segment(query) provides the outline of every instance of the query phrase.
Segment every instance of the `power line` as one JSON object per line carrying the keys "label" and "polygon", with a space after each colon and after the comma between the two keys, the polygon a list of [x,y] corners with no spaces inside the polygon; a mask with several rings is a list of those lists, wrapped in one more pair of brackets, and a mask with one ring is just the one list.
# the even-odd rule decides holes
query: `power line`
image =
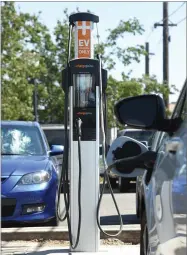
{"label": "power line", "polygon": [[[162,34],[160,38],[155,45],[154,49],[154,53],[155,52],[158,46],[158,44],[159,46],[162,41],[163,36]],[[150,61],[153,56],[152,54],[150,57]]]}
{"label": "power line", "polygon": [[154,30],[154,26],[152,26],[150,33],[148,35],[145,40],[146,41],[149,39]]}
{"label": "power line", "polygon": [[[179,11],[186,2],[184,2],[170,14],[169,13],[168,18],[175,14],[175,13]],[[154,31],[155,27],[153,27],[155,26],[151,27],[151,31],[150,32],[145,40],[146,42],[148,40]],[[161,20],[157,23],[159,23],[163,21],[164,22],[166,18]],[[179,21],[180,22],[176,24],[178,24],[184,20],[186,18],[182,19],[183,20]]]}
{"label": "power line", "polygon": [[170,14],[169,14],[168,18],[169,17],[176,13],[186,2],[183,2],[179,7]]}
{"label": "power line", "polygon": [[[157,23],[154,24],[154,28],[156,28],[158,26],[162,26],[163,28],[163,34],[159,40],[156,45],[158,47],[162,40],[163,38],[163,81],[167,87],[169,83],[169,52],[168,47],[169,49],[169,44],[168,44],[170,40],[169,31],[169,27],[177,26],[179,24],[186,20],[187,16],[178,21],[177,24],[173,24],[172,21],[169,25],[168,22],[168,18],[175,14],[185,3],[184,1],[177,9],[175,9],[169,16],[168,13],[168,4],[167,2],[163,2],[163,18],[164,19],[160,20],[164,22],[162,24],[157,22]],[[168,96],[167,98],[166,96],[164,99],[166,106],[168,106],[169,100]]]}
{"label": "power line", "polygon": [[177,25],[184,21],[187,17],[187,16],[185,17],[178,22],[177,21]]}
{"label": "power line", "polygon": [[[181,9],[181,7],[187,2],[183,2],[181,5],[170,14],[169,13],[168,18],[172,16],[174,14],[180,9]],[[157,23],[163,22],[161,21],[165,21],[166,18],[161,20]]]}
{"label": "power line", "polygon": [[156,45],[157,47],[162,41],[163,36],[162,34],[159,40]]}

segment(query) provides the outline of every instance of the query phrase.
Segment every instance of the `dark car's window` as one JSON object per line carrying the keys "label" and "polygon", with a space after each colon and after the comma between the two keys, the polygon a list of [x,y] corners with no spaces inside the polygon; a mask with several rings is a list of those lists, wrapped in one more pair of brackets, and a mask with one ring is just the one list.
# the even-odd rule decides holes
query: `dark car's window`
{"label": "dark car's window", "polygon": [[183,121],[184,120],[186,111],[187,110],[186,108],[185,101],[186,103],[187,84],[185,84],[183,90],[182,88],[181,96],[180,94],[179,99],[177,103],[176,108],[174,110],[172,118],[182,117]]}
{"label": "dark car's window", "polygon": [[126,131],[124,135],[132,138],[139,141],[147,141],[149,146],[150,145],[151,145],[153,134],[154,136],[154,131]]}
{"label": "dark car's window", "polygon": [[1,128],[1,154],[8,155],[44,155],[45,151],[43,141],[40,133],[38,128],[36,126],[10,125],[2,125]]}
{"label": "dark car's window", "polygon": [[62,129],[43,129],[44,132],[47,138],[48,142],[50,146],[53,145],[64,145],[65,139],[65,131]]}
{"label": "dark car's window", "polygon": [[[176,106],[173,113],[172,118],[174,118],[181,117],[181,118],[183,121],[186,120],[187,109],[185,108],[187,107],[186,104],[186,99],[187,101],[186,95],[187,85],[185,84],[180,95]],[[170,139],[169,135],[168,134],[163,132],[164,136],[163,134],[160,144],[161,147],[168,139]]]}
{"label": "dark car's window", "polygon": [[187,91],[185,97],[184,105],[181,115],[181,117],[183,121],[187,121]]}

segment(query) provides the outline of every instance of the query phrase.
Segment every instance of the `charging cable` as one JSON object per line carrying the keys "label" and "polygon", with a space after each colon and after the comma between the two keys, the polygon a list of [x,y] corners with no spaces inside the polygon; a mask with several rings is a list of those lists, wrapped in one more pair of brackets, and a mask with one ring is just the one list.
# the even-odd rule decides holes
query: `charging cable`
{"label": "charging cable", "polygon": [[[100,195],[97,208],[97,223],[99,228],[102,233],[110,237],[115,237],[119,235],[122,232],[123,228],[123,224],[122,217],[119,210],[114,194],[111,186],[109,177],[108,172],[109,169],[107,165],[106,158],[106,149],[105,151],[106,145],[106,140],[104,124],[104,117],[103,102],[102,79],[102,66],[101,59],[100,55],[98,55],[99,63],[99,79],[100,85],[99,83],[100,91],[100,98],[101,122],[102,140],[102,147],[103,149],[102,154],[102,158],[105,171],[104,174],[103,184]],[[101,202],[104,194],[106,181],[107,181],[110,192],[111,195],[116,209],[119,217],[120,225],[120,229],[116,234],[112,235],[105,232],[102,228],[100,224],[100,218],[99,214]]]}
{"label": "charging cable", "polygon": [[[76,126],[78,141],[78,146],[79,168],[79,174],[78,193],[78,197],[79,217],[77,235],[76,239],[75,244],[73,244],[73,240],[71,228],[71,223],[69,211],[70,205],[70,201],[69,180],[68,176],[69,168],[69,149],[68,128],[68,103],[69,97],[68,99],[69,91],[69,85],[67,82],[65,85],[65,111],[64,116],[65,134],[64,153],[62,169],[60,179],[60,183],[63,183],[63,189],[66,214],[63,218],[61,218],[60,213],[60,198],[61,188],[60,186],[58,191],[57,212],[58,220],[63,221],[67,218],[68,229],[70,244],[71,249],[76,249],[77,245],[78,246],[80,234],[81,224],[81,175],[82,171],[81,160],[81,127],[82,123],[81,119],[77,119],[76,122]],[[68,49],[67,64],[67,77],[69,77],[69,62],[70,58],[71,42],[71,37],[72,31],[74,24],[70,24],[69,27]]]}
{"label": "charging cable", "polygon": [[[69,210],[70,203],[69,194],[68,175],[68,170],[69,166],[68,165],[69,155],[68,150],[69,152],[68,130],[68,101],[69,87],[69,83],[65,84],[65,100],[64,109],[65,107],[64,116],[65,136],[64,151],[62,168],[60,176],[60,184],[58,190],[57,209],[57,214],[58,220],[62,222],[67,219],[67,215]],[[70,24],[69,26],[68,41],[68,45],[67,64],[67,68],[68,72],[67,73],[67,77],[69,74],[69,64],[71,48],[71,36],[74,24]],[[60,201],[61,189],[61,185],[63,182],[63,188],[65,207],[66,213],[64,217],[62,218],[60,214]]]}

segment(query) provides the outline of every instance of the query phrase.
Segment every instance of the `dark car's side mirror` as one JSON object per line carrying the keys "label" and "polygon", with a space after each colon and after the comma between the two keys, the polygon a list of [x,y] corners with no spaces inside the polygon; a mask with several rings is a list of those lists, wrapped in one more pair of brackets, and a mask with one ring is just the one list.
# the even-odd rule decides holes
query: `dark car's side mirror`
{"label": "dark car's side mirror", "polygon": [[64,146],[60,145],[51,145],[51,149],[49,153],[51,155],[49,156],[53,156],[62,155],[64,152]]}
{"label": "dark car's side mirror", "polygon": [[126,124],[133,127],[137,128],[148,129],[153,129],[158,130],[164,121],[165,119],[165,108],[163,99],[160,96],[156,95],[143,95],[139,96],[131,97],[123,99],[116,103],[116,104],[114,108],[115,114],[119,122],[124,125]]}

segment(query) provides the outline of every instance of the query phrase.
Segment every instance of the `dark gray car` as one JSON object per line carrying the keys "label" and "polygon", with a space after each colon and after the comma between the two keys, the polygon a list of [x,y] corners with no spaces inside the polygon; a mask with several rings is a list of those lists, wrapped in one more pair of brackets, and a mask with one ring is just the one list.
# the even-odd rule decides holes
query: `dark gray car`
{"label": "dark gray car", "polygon": [[[149,151],[134,157],[133,162],[130,158],[128,165],[131,163],[133,169],[132,174],[139,165],[146,170],[142,178],[142,192],[141,203],[139,209],[139,213],[141,221],[140,248],[140,255],[186,255],[187,244],[186,240],[187,236],[187,223],[186,219],[187,215],[187,128],[187,81],[184,85],[171,118],[166,118],[165,111],[164,102],[161,97],[154,95],[146,95],[128,98],[120,101],[116,104],[115,109],[116,115],[121,124],[126,124],[136,128],[154,129],[158,131],[154,139],[154,151]],[[128,162],[127,158],[124,162]],[[124,170],[123,176],[126,174]]]}

